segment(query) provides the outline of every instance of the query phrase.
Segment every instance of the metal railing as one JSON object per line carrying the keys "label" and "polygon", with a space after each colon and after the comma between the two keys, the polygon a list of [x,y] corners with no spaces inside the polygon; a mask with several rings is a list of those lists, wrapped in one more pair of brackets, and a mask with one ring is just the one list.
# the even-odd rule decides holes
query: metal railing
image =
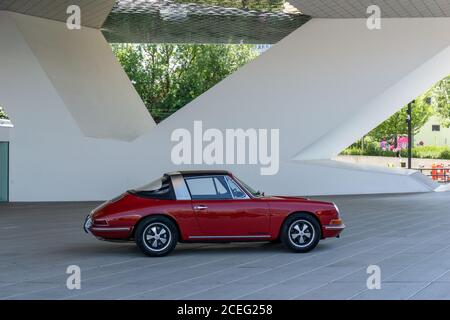
{"label": "metal railing", "polygon": [[426,168],[422,167],[414,169],[429,177],[434,181],[441,183],[450,183],[450,168],[448,165],[447,167],[441,166],[437,166],[433,168]]}

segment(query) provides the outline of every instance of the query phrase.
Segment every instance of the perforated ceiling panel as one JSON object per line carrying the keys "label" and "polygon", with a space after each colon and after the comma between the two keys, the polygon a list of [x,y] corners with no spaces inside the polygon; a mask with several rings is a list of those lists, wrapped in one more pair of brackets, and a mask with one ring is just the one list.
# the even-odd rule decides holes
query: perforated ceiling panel
{"label": "perforated ceiling panel", "polygon": [[81,10],[81,24],[84,26],[96,28],[100,28],[103,24],[115,3],[117,0],[0,0],[0,10],[10,11],[57,21],[66,21],[68,16],[67,11],[68,6],[73,5],[79,5]]}
{"label": "perforated ceiling panel", "polygon": [[0,10],[6,10],[58,21],[66,21],[68,15],[66,11],[69,5],[76,4],[81,7],[81,21],[83,26],[101,28],[108,41],[115,42],[186,43],[275,43],[308,21],[310,16],[320,18],[358,18],[367,17],[367,7],[373,4],[380,5],[383,17],[450,17],[450,0],[289,0],[290,6],[283,0],[112,0],[0,0]]}
{"label": "perforated ceiling panel", "polygon": [[219,6],[169,1],[118,0],[102,29],[105,36],[111,42],[184,43],[259,43],[271,44],[275,43],[308,21],[310,17],[296,13],[286,13],[282,7],[277,10],[270,8],[266,11],[235,8],[228,8]]}
{"label": "perforated ceiling panel", "polygon": [[378,5],[382,13],[382,17],[392,18],[409,17],[450,17],[450,0],[290,0],[291,3],[305,14],[318,18],[358,18],[367,17],[367,8],[371,5]]}

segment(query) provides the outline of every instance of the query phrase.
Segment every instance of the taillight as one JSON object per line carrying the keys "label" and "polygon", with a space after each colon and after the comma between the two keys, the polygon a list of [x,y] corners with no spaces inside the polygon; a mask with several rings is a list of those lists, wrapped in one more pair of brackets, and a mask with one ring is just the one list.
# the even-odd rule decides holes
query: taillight
{"label": "taillight", "polygon": [[94,225],[99,226],[107,226],[108,224],[108,222],[106,220],[102,219],[94,219]]}

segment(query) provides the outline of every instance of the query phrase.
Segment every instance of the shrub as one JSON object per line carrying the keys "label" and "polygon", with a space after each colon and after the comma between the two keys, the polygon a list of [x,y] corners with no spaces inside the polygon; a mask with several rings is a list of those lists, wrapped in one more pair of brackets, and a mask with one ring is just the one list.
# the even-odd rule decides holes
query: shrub
{"label": "shrub", "polygon": [[418,158],[431,159],[441,159],[441,156],[444,151],[449,150],[448,147],[430,146],[424,146],[420,147],[417,147],[413,148],[413,156]]}
{"label": "shrub", "polygon": [[[432,159],[450,159],[450,147],[428,146],[423,146],[421,147],[416,147],[412,149],[412,154],[413,158]],[[348,148],[341,153],[341,155],[354,155],[361,156],[359,155],[369,156],[396,157],[396,152],[386,151],[382,151],[379,147],[378,143],[374,142],[366,143],[364,150],[358,147],[354,146]],[[402,150],[400,155],[405,159],[408,155],[408,150]]]}
{"label": "shrub", "polygon": [[450,160],[450,149],[445,149],[447,150],[443,150],[440,155],[441,160],[442,159],[446,159]]}

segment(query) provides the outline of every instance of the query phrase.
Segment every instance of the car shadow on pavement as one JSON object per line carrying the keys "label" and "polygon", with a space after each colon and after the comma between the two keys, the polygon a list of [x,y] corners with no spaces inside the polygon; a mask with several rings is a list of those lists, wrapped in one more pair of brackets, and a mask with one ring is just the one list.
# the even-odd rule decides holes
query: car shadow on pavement
{"label": "car shadow on pavement", "polygon": [[[246,243],[235,242],[233,243],[186,243],[178,244],[175,250],[168,256],[205,255],[217,255],[234,254],[238,255],[253,254],[297,254],[288,250],[280,243],[268,243],[264,242]],[[69,244],[57,249],[51,253],[58,254],[82,256],[86,258],[92,257],[111,256],[123,257],[127,256],[132,257],[145,257],[136,246],[133,242],[116,243],[112,242],[93,242],[95,243]],[[319,244],[313,251],[304,254],[309,254],[326,251],[332,249],[333,245],[325,242]]]}

